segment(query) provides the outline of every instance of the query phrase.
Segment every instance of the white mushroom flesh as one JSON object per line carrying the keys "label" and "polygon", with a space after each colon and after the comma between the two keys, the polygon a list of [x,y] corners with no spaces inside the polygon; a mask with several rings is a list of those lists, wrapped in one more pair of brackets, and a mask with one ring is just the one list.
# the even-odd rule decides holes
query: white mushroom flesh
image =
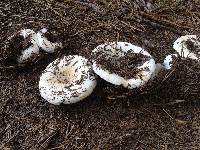
{"label": "white mushroom flesh", "polygon": [[47,31],[47,29],[45,28],[41,30],[37,33],[38,43],[39,47],[40,47],[45,51],[49,53],[53,53],[55,50],[55,49],[59,48],[63,48],[63,46],[61,42],[55,42],[55,43],[48,40],[47,37],[44,36],[44,35]]}
{"label": "white mushroom flesh", "polygon": [[31,44],[28,48],[21,50],[21,54],[22,53],[19,57],[18,55],[17,62],[20,63],[24,63],[34,57],[38,55],[39,53],[39,48],[37,44],[38,42],[37,35],[33,30],[29,29],[24,29],[20,31],[19,35],[22,36],[23,36],[25,42],[26,44],[26,42]]}
{"label": "white mushroom flesh", "polygon": [[162,64],[164,69],[168,70],[171,69],[172,66],[175,60],[178,56],[177,54],[169,54],[171,55],[167,55],[165,58],[163,63]]}
{"label": "white mushroom flesh", "polygon": [[32,30],[30,29],[24,29],[20,31],[20,35],[24,37],[25,38],[26,38],[31,35],[36,33]]}
{"label": "white mushroom flesh", "polygon": [[[106,57],[104,61],[108,61],[107,57],[108,58],[112,58],[115,57],[116,59],[122,57],[124,57],[127,52],[129,52],[139,54],[139,53],[145,56],[148,56],[149,58],[147,61],[142,64],[134,64],[138,66],[137,69],[141,69],[141,71],[140,71],[132,78],[127,79],[123,77],[118,74],[110,72],[109,69],[110,68],[103,68],[101,64],[98,64],[96,60],[94,60],[99,58],[94,58],[93,63],[93,68],[94,72],[98,75],[103,79],[115,85],[122,85],[127,88],[131,89],[140,87],[146,84],[151,77],[152,73],[154,72],[156,67],[155,62],[151,55],[146,51],[140,47],[130,44],[132,43],[122,42],[112,42],[104,44],[98,46],[93,50],[93,54],[100,52],[104,53]],[[106,62],[109,63],[111,62]]]}
{"label": "white mushroom flesh", "polygon": [[32,45],[26,49],[23,51],[22,50],[22,54],[17,58],[17,62],[19,63],[23,63],[35,56],[35,58],[38,54],[39,56],[39,47],[36,45]]}
{"label": "white mushroom flesh", "polygon": [[193,46],[199,49],[200,49],[200,42],[197,37],[197,35],[184,35],[186,36],[182,36],[175,41],[173,47],[178,53],[182,58],[189,58],[194,60],[198,60],[199,58],[200,53],[191,49],[188,45],[187,42],[189,42],[193,44]]}
{"label": "white mushroom flesh", "polygon": [[53,62],[47,66],[40,78],[39,85],[40,93],[43,98],[49,102],[53,104],[58,105],[62,103],[67,104],[75,103],[85,98],[91,94],[94,89],[96,85],[96,79],[94,74],[93,73],[92,68],[89,64],[87,59],[81,56],[75,55],[69,55],[61,59],[57,59]]}

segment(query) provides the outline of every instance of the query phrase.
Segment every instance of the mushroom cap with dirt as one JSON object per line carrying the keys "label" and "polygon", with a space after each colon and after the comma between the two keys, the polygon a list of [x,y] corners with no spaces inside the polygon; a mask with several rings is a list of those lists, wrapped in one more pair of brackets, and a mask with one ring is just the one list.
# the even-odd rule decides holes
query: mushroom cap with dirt
{"label": "mushroom cap with dirt", "polygon": [[184,35],[186,36],[182,36],[175,41],[173,47],[178,53],[182,58],[189,58],[195,60],[199,60],[200,58],[200,41],[197,35]]}
{"label": "mushroom cap with dirt", "polygon": [[20,39],[19,43],[15,43],[21,45],[20,47],[21,53],[22,54],[17,57],[17,62],[20,63],[24,63],[30,60],[38,55],[39,55],[39,48],[37,44],[38,42],[37,36],[35,32],[33,30],[29,29],[24,29],[20,31],[19,32],[16,37],[15,35],[13,38],[18,38]]}
{"label": "mushroom cap with dirt", "polygon": [[153,57],[146,51],[140,47],[139,47],[127,42],[111,42],[103,44],[102,44],[98,46],[92,51],[93,61],[93,71],[103,79],[115,85],[121,85],[129,89],[137,88],[145,85],[151,77],[152,73],[155,71],[156,65]]}
{"label": "mushroom cap with dirt", "polygon": [[60,40],[59,38],[55,36],[56,35],[52,33],[45,28],[41,29],[38,33],[37,31],[38,44],[41,49],[49,53],[53,53],[56,49],[61,48],[63,48],[63,46],[62,42],[58,41]]}
{"label": "mushroom cap with dirt", "polygon": [[[38,56],[39,56],[39,51],[42,50],[47,52],[48,53],[53,53],[58,48],[62,48],[62,44],[63,43],[59,42],[58,43],[59,37],[53,32],[48,31],[46,28],[44,28],[42,29],[36,33],[33,30],[29,29],[24,29],[19,32],[19,36],[23,37],[22,44],[25,45],[25,49],[24,49],[21,51],[21,55],[17,58],[17,62],[20,63],[24,63]],[[24,41],[26,42],[23,42]]]}
{"label": "mushroom cap with dirt", "polygon": [[57,105],[62,104],[60,103],[68,104],[75,103],[85,98],[91,94],[94,89],[96,85],[96,79],[92,69],[91,65],[86,58],[76,55],[68,55],[70,56],[65,56],[61,59],[57,59],[48,65],[41,75],[39,83],[39,88],[41,96],[50,103]]}

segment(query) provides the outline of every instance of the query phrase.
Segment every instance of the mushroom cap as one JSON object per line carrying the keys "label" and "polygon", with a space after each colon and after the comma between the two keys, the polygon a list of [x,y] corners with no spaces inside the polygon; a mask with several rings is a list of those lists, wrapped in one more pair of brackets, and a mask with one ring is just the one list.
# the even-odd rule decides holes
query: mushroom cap
{"label": "mushroom cap", "polygon": [[53,104],[58,105],[62,103],[66,104],[75,103],[85,98],[91,94],[96,85],[96,79],[94,74],[93,73],[91,65],[89,64],[87,59],[81,56],[75,55],[68,55],[70,56],[65,56],[61,59],[57,59],[48,65],[40,77],[39,86],[40,93],[43,98],[49,102]]}
{"label": "mushroom cap", "polygon": [[200,52],[196,52],[197,48],[200,49],[200,42],[197,37],[197,35],[184,35],[186,36],[182,36],[175,41],[173,47],[178,53],[182,58],[189,58],[194,60],[198,60],[200,57],[198,56]]}
{"label": "mushroom cap", "polygon": [[[33,30],[29,29],[24,29],[19,32],[19,36],[22,36],[23,37],[23,41],[21,41],[21,45],[23,45],[24,49],[21,50],[21,54],[22,55],[18,56],[17,61],[19,63],[24,63],[28,61],[32,58],[39,54],[39,48],[37,44],[38,42],[37,35]],[[14,36],[13,38],[15,38]]]}
{"label": "mushroom cap", "polygon": [[[140,87],[146,84],[151,77],[152,73],[154,72],[156,67],[155,62],[151,55],[146,51],[140,47],[130,44],[132,43],[124,42],[109,42],[111,43],[102,44],[96,47],[92,52],[94,56],[93,64],[93,71],[103,79],[115,85],[122,85],[127,88],[131,89]],[[104,63],[111,63],[110,60],[114,58],[117,63],[121,62],[117,60],[125,56],[129,53],[136,54],[142,54],[142,56],[147,57],[148,57],[148,60],[145,60],[143,63],[139,64],[130,64],[137,66],[136,69],[140,70],[132,77],[127,79],[121,75],[117,73],[109,71],[109,68],[106,68],[101,65],[103,64],[98,63],[99,56],[95,56],[98,53],[102,53],[104,56]]]}
{"label": "mushroom cap", "polygon": [[61,42],[53,42],[49,40],[48,39],[45,35],[45,34],[49,32],[46,30],[48,29],[44,28],[42,29],[37,33],[38,43],[39,47],[40,47],[45,51],[49,53],[53,53],[57,48],[63,48],[63,46]]}

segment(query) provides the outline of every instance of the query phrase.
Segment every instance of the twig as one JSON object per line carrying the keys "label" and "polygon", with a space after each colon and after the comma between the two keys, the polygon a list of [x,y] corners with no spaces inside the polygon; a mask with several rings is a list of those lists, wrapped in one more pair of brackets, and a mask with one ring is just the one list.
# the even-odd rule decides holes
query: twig
{"label": "twig", "polygon": [[145,31],[144,27],[142,30],[131,25],[123,21],[120,22],[134,30],[141,31],[139,32],[144,32]]}
{"label": "twig", "polygon": [[26,66],[25,64],[16,64],[18,65],[10,66],[0,66],[0,69],[3,70],[13,69],[17,69],[22,68]]}
{"label": "twig", "polygon": [[174,119],[164,108],[163,110],[173,121]]}
{"label": "twig", "polygon": [[153,26],[151,27],[159,28],[163,28],[170,31],[180,35],[184,35],[185,33],[182,31],[181,30],[189,29],[190,27],[185,26],[181,26],[171,22],[167,20],[164,20],[160,18],[155,18],[154,16],[150,15],[147,14],[143,12],[139,12],[138,14],[135,14],[130,17],[126,17],[126,19],[137,21],[137,22],[147,24]]}
{"label": "twig", "polygon": [[166,77],[162,80],[162,83],[168,79],[176,69],[173,69],[172,71],[168,73]]}
{"label": "twig", "polygon": [[165,105],[172,105],[185,102],[185,100],[176,100],[173,102],[168,103]]}
{"label": "twig", "polygon": [[141,15],[145,18],[147,18],[157,22],[162,25],[174,27],[181,29],[189,29],[192,27],[185,26],[181,26],[168,20],[162,19],[159,17],[160,18],[156,18],[156,15],[152,15],[145,13],[142,12]]}
{"label": "twig", "polygon": [[35,150],[36,149],[41,150],[46,149],[48,145],[52,139],[58,132],[58,130],[54,130],[56,131],[53,131],[50,133],[46,135],[47,136],[43,138],[39,141],[38,142],[38,143],[30,148],[30,150]]}
{"label": "twig", "polygon": [[57,134],[57,131],[55,131],[50,134],[52,135],[48,135],[50,136],[41,144],[41,147],[45,149],[48,145],[53,137]]}
{"label": "twig", "polygon": [[[92,9],[94,9],[92,10],[98,13],[103,15],[107,13],[106,12],[104,9],[101,8],[100,10],[100,7],[90,2],[82,2],[78,0],[74,1],[74,3],[80,4],[88,7]],[[101,11],[101,9],[102,9],[102,10]]]}

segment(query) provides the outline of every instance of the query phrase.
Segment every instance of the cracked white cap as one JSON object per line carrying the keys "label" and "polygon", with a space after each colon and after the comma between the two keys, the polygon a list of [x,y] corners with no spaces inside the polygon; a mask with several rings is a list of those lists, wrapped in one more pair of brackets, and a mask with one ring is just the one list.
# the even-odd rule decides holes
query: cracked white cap
{"label": "cracked white cap", "polygon": [[198,60],[200,57],[199,58],[200,52],[198,52],[195,50],[195,51],[192,49],[190,47],[187,43],[189,42],[194,46],[192,47],[196,47],[194,49],[198,48],[199,50],[200,48],[200,42],[197,37],[197,35],[184,35],[186,36],[182,36],[175,41],[173,47],[178,53],[182,58],[189,58],[194,60]]}
{"label": "cracked white cap", "polygon": [[70,56],[65,56],[61,59],[57,59],[48,65],[42,74],[40,78],[39,84],[39,88],[41,96],[50,103],[57,105],[58,105],[62,103],[67,104],[75,103],[85,98],[91,94],[94,89],[96,85],[96,79],[91,66],[86,58],[76,55],[68,55]]}
{"label": "cracked white cap", "polygon": [[37,56],[39,53],[39,48],[37,44],[38,42],[37,36],[35,32],[33,30],[29,29],[24,29],[20,31],[19,33],[20,37],[21,35],[24,39],[25,40],[21,42],[29,43],[31,44],[28,48],[21,50],[21,54],[22,53],[19,57],[18,55],[17,62],[20,63],[24,63],[30,59]]}
{"label": "cracked white cap", "polygon": [[48,32],[46,28],[41,29],[37,34],[38,42],[39,47],[40,47],[45,51],[49,53],[53,53],[55,50],[55,49],[59,48],[63,48],[63,46],[61,42],[52,42],[47,39],[47,37],[45,37],[45,33]]}
{"label": "cracked white cap", "polygon": [[98,64],[96,60],[98,59],[98,57],[93,59],[93,68],[94,72],[98,75],[103,79],[115,85],[122,85],[126,88],[127,88],[131,89],[140,87],[146,84],[151,77],[152,73],[154,72],[156,67],[155,62],[152,56],[146,51],[140,47],[130,44],[132,43],[124,42],[109,42],[111,43],[102,44],[98,46],[94,49],[92,53],[94,54],[100,52],[105,54],[107,58],[105,58],[105,62],[109,64],[108,59],[111,58],[115,57],[116,59],[115,58],[116,62],[118,58],[125,56],[126,53],[129,52],[139,54],[139,53],[149,57],[149,59],[145,62],[142,64],[135,64],[137,67],[137,69],[142,69],[132,78],[126,79],[118,74],[117,73],[113,73],[109,71],[109,68],[103,68],[101,64]]}

